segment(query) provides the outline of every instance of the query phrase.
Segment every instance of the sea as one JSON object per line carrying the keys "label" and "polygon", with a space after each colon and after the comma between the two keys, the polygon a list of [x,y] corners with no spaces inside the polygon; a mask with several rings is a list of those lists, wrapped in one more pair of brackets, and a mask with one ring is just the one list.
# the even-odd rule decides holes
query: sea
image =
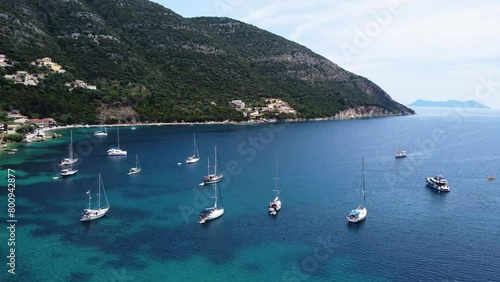
{"label": "sea", "polygon": [[[500,112],[496,110],[425,108],[415,108],[418,115],[365,119],[247,125],[137,126],[134,131],[130,127],[108,128],[108,137],[93,137],[94,128],[73,128],[74,150],[78,157],[77,175],[64,179],[58,178],[58,163],[68,152],[70,129],[58,131],[64,138],[38,143],[16,144],[17,155],[0,154],[3,188],[0,195],[0,281],[286,281],[500,281],[498,270],[500,259],[500,219],[497,215],[500,201]],[[199,212],[214,205],[214,185],[200,186],[201,179],[213,165],[217,147],[217,169],[225,175],[219,186],[218,206],[226,209],[223,217],[201,224],[197,223]],[[88,192],[96,201],[99,173],[111,208],[104,217],[90,222],[80,222],[81,212],[88,207]],[[448,179],[452,192],[440,193],[426,186],[425,178],[439,174]],[[347,223],[346,215],[363,202],[368,212],[366,219],[358,224]],[[274,198],[278,186],[283,207],[276,217],[267,214],[268,205]],[[117,129],[122,147],[129,152],[125,157],[110,157],[105,154],[108,147],[117,145]],[[193,133],[202,159],[198,163],[186,165],[185,159],[193,153]],[[143,172],[130,176],[126,173],[135,165],[137,155]],[[407,150],[407,158],[395,159],[395,152],[400,148]],[[14,195],[8,195],[8,183],[15,183]],[[362,195],[362,176],[365,181],[364,201]],[[360,168],[364,159],[364,174]]]}

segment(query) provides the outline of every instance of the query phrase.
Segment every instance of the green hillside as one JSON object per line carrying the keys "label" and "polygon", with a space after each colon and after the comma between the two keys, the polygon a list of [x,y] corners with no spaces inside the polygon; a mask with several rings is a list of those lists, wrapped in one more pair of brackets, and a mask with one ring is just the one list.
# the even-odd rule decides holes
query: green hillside
{"label": "green hillside", "polygon": [[[6,55],[11,66],[0,68],[0,109],[5,111],[16,109],[29,116],[50,116],[63,123],[97,123],[102,112],[109,122],[136,121],[169,121],[244,120],[243,114],[230,108],[228,102],[234,99],[241,99],[248,103],[260,103],[262,98],[281,98],[298,111],[298,117],[312,118],[333,116],[341,110],[364,105],[378,107],[395,115],[414,114],[412,110],[394,101],[379,87],[367,79],[349,72],[298,44],[248,24],[227,18],[184,18],[157,4],[143,0],[114,1],[110,0],[68,0],[10,1],[0,0],[0,54]],[[36,86],[27,86],[5,79],[3,75],[13,75],[18,71],[46,74]],[[65,73],[58,73],[34,66],[29,63],[43,57],[49,57],[64,68]],[[75,88],[71,91],[64,84],[78,79],[97,86],[97,90]]]}

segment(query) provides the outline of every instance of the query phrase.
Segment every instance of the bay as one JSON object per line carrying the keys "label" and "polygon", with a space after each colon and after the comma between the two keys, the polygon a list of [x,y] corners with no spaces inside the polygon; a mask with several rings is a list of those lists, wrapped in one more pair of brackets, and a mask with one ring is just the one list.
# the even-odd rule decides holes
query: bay
{"label": "bay", "polygon": [[[70,130],[59,131],[65,138],[42,143],[20,144],[16,155],[1,154],[0,163],[5,180],[8,168],[16,170],[16,275],[9,274],[5,265],[0,277],[4,281],[364,281],[491,281],[497,280],[493,263],[500,260],[499,221],[494,215],[500,200],[498,180],[488,181],[488,175],[500,175],[499,132],[500,113],[494,110],[463,110],[419,109],[416,116],[336,121],[266,124],[251,126],[225,125],[163,126],[138,126],[136,130],[120,127],[120,141],[128,152],[127,157],[108,157],[105,150],[116,144],[116,129],[108,129],[108,136],[100,139],[93,137],[91,128],[73,129],[75,150],[79,158],[77,175],[67,179],[52,179],[58,172],[56,165],[67,152]],[[207,159],[213,164],[215,145],[219,156],[219,167],[225,175],[220,187],[226,213],[220,218],[203,225],[196,224],[198,211],[213,204],[212,186],[199,186],[202,176],[207,173]],[[86,191],[96,186],[99,172],[102,176],[111,208],[104,218],[84,224],[78,220],[87,203]],[[360,203],[360,167],[362,155],[365,161],[367,219],[359,224],[348,224],[345,216]],[[272,200],[276,161],[279,165],[282,209],[276,218],[267,215],[267,203]],[[441,173],[448,178],[452,192],[439,194],[425,186],[425,177]],[[193,132],[196,136],[201,158],[199,163],[186,165],[184,161],[192,151]],[[8,255],[8,229],[0,228],[2,257]],[[401,128],[407,158],[395,160],[394,155],[398,148]],[[141,161],[142,173],[130,176],[126,174],[135,164],[136,153]],[[1,200],[5,212],[7,208],[5,188]]]}

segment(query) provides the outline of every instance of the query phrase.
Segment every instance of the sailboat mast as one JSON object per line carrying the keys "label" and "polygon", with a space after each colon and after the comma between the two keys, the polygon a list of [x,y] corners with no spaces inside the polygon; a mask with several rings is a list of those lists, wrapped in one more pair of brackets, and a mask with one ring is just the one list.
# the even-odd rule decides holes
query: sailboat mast
{"label": "sailboat mast", "polygon": [[215,156],[214,163],[215,161],[214,168],[214,175],[217,175],[217,148],[215,145]]}
{"label": "sailboat mast", "polygon": [[89,211],[91,208],[91,196],[92,194],[90,189],[89,192],[89,199],[88,202],[89,200],[88,206]]}
{"label": "sailboat mast", "polygon": [[99,173],[99,185],[98,200],[98,209],[100,209],[100,203],[101,189],[101,185],[102,179],[101,181],[101,176]]}
{"label": "sailboat mast", "polygon": [[117,128],[117,136],[118,148],[120,148],[119,132],[118,126]]}
{"label": "sailboat mast", "polygon": [[279,169],[278,167],[278,163],[276,163],[275,179],[275,187],[276,197],[279,197],[279,182],[278,169]]}
{"label": "sailboat mast", "polygon": [[71,161],[73,158],[73,148],[72,146],[73,142],[72,133],[72,129],[71,132],[70,142],[69,153],[69,157]]}
{"label": "sailboat mast", "polygon": [[363,207],[365,204],[365,186],[364,169],[364,157],[362,157],[362,185],[363,201]]}
{"label": "sailboat mast", "polygon": [[214,183],[214,196],[215,200],[214,205],[214,209],[217,209],[217,183]]}

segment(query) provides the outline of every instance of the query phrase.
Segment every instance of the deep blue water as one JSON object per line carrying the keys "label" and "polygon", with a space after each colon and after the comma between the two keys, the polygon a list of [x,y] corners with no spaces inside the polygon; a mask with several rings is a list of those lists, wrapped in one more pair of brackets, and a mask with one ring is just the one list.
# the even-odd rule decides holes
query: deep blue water
{"label": "deep blue water", "polygon": [[[54,166],[67,152],[69,131],[60,131],[66,138],[35,144],[22,144],[16,156],[0,155],[4,182],[7,168],[16,169],[16,219],[16,276],[7,273],[6,191],[1,193],[0,257],[4,257],[0,274],[1,281],[377,281],[498,281],[496,270],[500,257],[500,220],[496,215],[500,200],[499,180],[488,181],[488,175],[500,176],[500,114],[492,110],[450,111],[421,109],[422,113],[416,116],[354,120],[296,123],[250,126],[220,125],[170,126],[149,126],[120,129],[120,138],[128,153],[128,157],[109,157],[104,154],[108,147],[116,144],[116,129],[111,129],[107,137],[96,139],[91,134],[95,129],[74,129],[75,148],[79,156],[79,172],[75,177],[55,180]],[[213,163],[214,146],[218,147],[219,167],[226,175],[220,187],[225,209],[223,217],[203,225],[196,224],[198,211],[213,204],[212,187],[198,185],[207,170],[207,158]],[[95,186],[100,172],[112,208],[104,218],[85,224],[78,220],[87,203],[86,191]],[[348,224],[345,215],[360,203],[360,156],[364,156],[365,168],[367,219],[359,224]],[[275,163],[279,164],[281,194],[283,208],[277,217],[267,216],[267,203],[273,199]],[[425,177],[440,173],[448,178],[452,192],[439,194],[425,186]],[[202,161],[188,166],[183,162],[191,152],[195,132]],[[408,158],[395,160],[394,154],[399,145],[400,129]],[[144,172],[131,176],[126,175],[138,154]]]}

